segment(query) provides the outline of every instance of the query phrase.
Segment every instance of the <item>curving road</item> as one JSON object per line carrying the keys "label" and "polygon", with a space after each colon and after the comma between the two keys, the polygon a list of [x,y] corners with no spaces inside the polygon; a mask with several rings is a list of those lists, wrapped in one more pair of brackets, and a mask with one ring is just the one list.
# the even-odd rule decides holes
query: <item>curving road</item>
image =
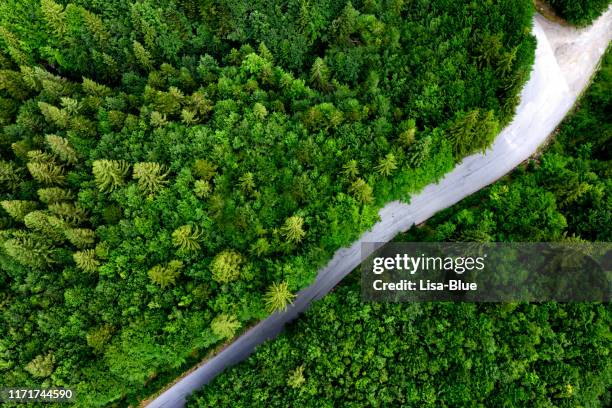
{"label": "curving road", "polygon": [[499,179],[533,154],[554,130],[574,104],[582,91],[587,85],[612,37],[612,7],[590,27],[579,30],[554,24],[537,15],[534,21],[533,32],[537,39],[536,59],[530,79],[522,91],[520,104],[513,122],[500,133],[491,148],[484,154],[476,154],[468,157],[437,184],[431,184],[420,193],[412,197],[410,204],[391,202],[380,210],[380,221],[350,247],[338,250],[327,266],[320,270],[316,281],[299,293],[293,305],[284,312],[274,314],[257,324],[212,358],[204,362],[148,404],[149,408],[172,408],[184,406],[186,397],[212,379],[224,369],[241,361],[254,351],[256,346],[277,335],[286,323],[294,319],[309,306],[311,302],[324,296],[361,262],[362,258],[368,255],[361,252],[361,242],[387,242],[399,233],[426,220],[437,212],[451,206],[467,196]]}

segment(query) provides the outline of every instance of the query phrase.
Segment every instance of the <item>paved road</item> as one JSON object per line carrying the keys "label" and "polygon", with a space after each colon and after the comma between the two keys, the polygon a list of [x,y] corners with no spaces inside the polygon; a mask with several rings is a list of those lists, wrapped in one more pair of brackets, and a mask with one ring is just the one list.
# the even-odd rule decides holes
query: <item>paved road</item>
{"label": "paved road", "polygon": [[224,369],[245,359],[256,346],[277,335],[286,323],[294,319],[307,308],[312,301],[322,297],[335,286],[360,263],[362,258],[361,242],[385,242],[414,225],[423,222],[437,212],[448,207],[505,175],[535,152],[557,126],[572,106],[592,75],[600,58],[612,38],[612,8],[589,28],[581,30],[557,26],[537,16],[534,22],[534,34],[537,38],[536,60],[530,79],[523,90],[520,104],[513,122],[498,135],[492,147],[484,154],[477,154],[467,158],[437,184],[428,185],[420,194],[413,197],[410,204],[391,202],[380,211],[381,221],[376,224],[350,247],[338,250],[326,267],[319,271],[318,277],[312,285],[301,291],[293,305],[284,313],[275,313],[252,328],[215,356],[202,364],[163,393],[148,405],[149,408],[172,408],[184,406],[186,396],[207,383]]}

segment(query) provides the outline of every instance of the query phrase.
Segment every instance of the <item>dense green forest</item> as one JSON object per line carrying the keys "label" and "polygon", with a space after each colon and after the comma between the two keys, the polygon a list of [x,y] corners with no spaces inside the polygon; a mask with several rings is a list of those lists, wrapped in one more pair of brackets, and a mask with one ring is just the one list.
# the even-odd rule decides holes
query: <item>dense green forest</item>
{"label": "dense green forest", "polygon": [[553,8],[557,14],[573,24],[580,26],[584,26],[589,24],[599,16],[604,11],[610,6],[610,0],[546,0]]}
{"label": "dense green forest", "polygon": [[103,406],[137,394],[163,373],[175,371],[229,339],[246,326],[290,302],[295,291],[307,285],[335,250],[351,241],[376,221],[378,208],[390,199],[405,198],[450,170],[466,154],[485,149],[512,114],[534,58],[535,39],[529,34],[533,7],[530,0],[481,2],[448,0],[286,1],[154,0],[4,0],[0,10],[0,384],[21,387],[63,386],[76,388],[77,406]]}
{"label": "dense green forest", "polygon": [[[192,398],[188,407],[328,407],[396,406],[587,407],[610,406],[612,379],[612,307],[608,304],[580,303],[503,304],[471,303],[362,303],[358,274],[352,273],[340,287],[315,304],[277,339],[264,344],[245,362],[227,370]],[[544,154],[497,183],[437,215],[424,225],[397,237],[396,241],[519,241],[612,240],[612,188],[610,159],[612,127],[612,52],[608,52],[594,83],[580,102],[580,108],[564,121],[552,144]]]}

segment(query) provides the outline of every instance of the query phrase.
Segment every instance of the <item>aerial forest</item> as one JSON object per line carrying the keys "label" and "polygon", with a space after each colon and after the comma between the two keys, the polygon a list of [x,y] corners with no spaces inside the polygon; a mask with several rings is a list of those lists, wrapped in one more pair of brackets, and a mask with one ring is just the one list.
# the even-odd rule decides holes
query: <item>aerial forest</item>
{"label": "aerial forest", "polygon": [[[135,401],[167,381],[164,373],[179,372],[272,312],[284,309],[337,249],[353,241],[376,221],[378,208],[393,199],[404,199],[443,176],[467,155],[486,150],[502,126],[509,124],[534,60],[535,40],[531,33],[533,1],[381,0],[234,0],[3,0],[0,4],[0,382],[2,386],[74,388],[77,406],[96,407]],[[583,193],[589,196],[601,190],[599,186]],[[599,237],[593,230],[583,237]]]}
{"label": "aerial forest", "polygon": [[[221,407],[397,407],[609,407],[612,403],[612,358],[612,306],[608,303],[457,303],[447,302],[397,303],[363,302],[358,269],[335,290],[316,303],[275,340],[263,344],[244,362],[227,370],[191,398],[188,408]],[[543,155],[520,167],[509,176],[435,216],[423,225],[397,237],[395,241],[432,242],[551,242],[612,241],[612,190],[610,161],[612,128],[612,52],[608,51],[595,81],[579,103],[579,108],[566,119]]]}

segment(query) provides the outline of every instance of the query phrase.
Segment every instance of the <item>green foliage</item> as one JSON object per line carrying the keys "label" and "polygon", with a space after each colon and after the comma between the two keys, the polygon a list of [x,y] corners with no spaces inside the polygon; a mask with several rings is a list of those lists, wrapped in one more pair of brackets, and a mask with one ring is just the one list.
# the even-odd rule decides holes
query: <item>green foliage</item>
{"label": "green foliage", "polygon": [[205,198],[209,196],[211,189],[210,183],[204,180],[196,180],[194,184],[194,193],[197,197],[201,198]]}
{"label": "green foliage", "polygon": [[55,217],[47,215],[47,214],[41,211],[32,211],[25,216],[23,220],[27,228],[39,232],[54,243],[60,243],[64,241],[64,225],[63,221]]}
{"label": "green foliage", "polygon": [[50,204],[56,203],[64,201],[70,201],[74,199],[74,196],[71,191],[57,187],[50,187],[48,188],[42,188],[37,190],[38,197],[43,203]]}
{"label": "green foliage", "polygon": [[[5,0],[0,7],[0,201],[41,201],[20,216],[31,214],[26,225],[3,210],[0,219],[0,299],[11,298],[0,310],[0,350],[0,384],[40,388],[40,381],[23,369],[36,355],[54,351],[58,362],[48,384],[76,388],[76,406],[139,405],[136,396],[154,389],[238,329],[215,335],[208,323],[217,315],[236,316],[231,326],[244,327],[266,315],[265,293],[274,282],[286,282],[296,291],[311,283],[319,266],[375,223],[381,204],[410,195],[441,176],[463,157],[453,156],[446,133],[459,118],[456,113],[478,111],[480,117],[504,124],[510,119],[533,60],[535,44],[530,32],[533,8],[528,0],[485,3],[414,0],[410,2],[261,1],[113,0]],[[184,262],[179,275],[162,290],[145,272],[158,265],[166,272],[174,258]],[[581,177],[562,205],[573,206],[600,191]],[[485,37],[497,46],[490,54],[477,44]],[[603,154],[605,143],[593,142],[592,153]],[[606,221],[605,211],[590,216]]]}
{"label": "green foliage", "polygon": [[578,1],[574,0],[546,0],[555,10],[559,15],[571,23],[580,26],[588,25],[606,10],[610,4],[610,0],[582,0]]}
{"label": "green foliage", "polygon": [[44,237],[33,233],[28,233],[20,231],[12,233],[12,238],[6,240],[2,246],[7,255],[19,263],[27,267],[38,269],[44,269],[56,262],[54,251]]}
{"label": "green foliage", "polygon": [[[282,406],[316,407],[325,406],[572,406],[609,406],[612,364],[609,357],[612,317],[610,305],[606,303],[520,303],[510,304],[446,302],[414,303],[363,303],[357,270],[337,288],[315,304],[274,340],[263,344],[246,361],[223,372],[189,400],[187,407]],[[608,53],[594,83],[580,102],[578,109],[563,122],[553,142],[541,156],[498,182],[429,219],[427,223],[398,236],[397,241],[449,241],[531,242],[592,240],[608,242],[612,239],[610,227],[612,220],[609,149],[597,144],[610,124],[610,70],[612,54]]]}
{"label": "green foliage", "polygon": [[54,355],[50,353],[46,355],[40,355],[36,356],[33,360],[26,365],[25,369],[33,376],[38,378],[42,378],[49,377],[53,372],[55,361]]}
{"label": "green foliage", "polygon": [[153,195],[159,192],[168,182],[166,179],[167,175],[163,166],[157,163],[149,162],[145,162],[143,163],[136,163],[133,167],[133,178],[137,180],[139,188],[146,194]]}
{"label": "green foliage", "polygon": [[83,248],[91,246],[95,243],[95,233],[91,229],[85,228],[70,228],[65,230],[65,235],[69,242],[78,248]]}
{"label": "green foliage", "polygon": [[96,328],[95,328],[88,332],[86,337],[87,345],[91,347],[95,351],[99,353],[104,351],[110,340],[112,336],[113,330],[113,326],[105,324]]}
{"label": "green foliage", "polygon": [[244,258],[237,252],[233,250],[224,250],[215,256],[212,261],[210,267],[213,280],[220,283],[226,283],[237,280],[240,276],[241,267],[244,262]]}
{"label": "green foliage", "polygon": [[296,296],[289,291],[287,282],[282,282],[280,283],[274,283],[271,285],[266,293],[265,298],[266,305],[269,312],[280,311],[286,310],[287,307],[292,301]]}
{"label": "green foliage", "polygon": [[391,175],[396,168],[397,170],[397,164],[394,153],[388,153],[385,157],[380,159],[378,164],[376,167],[377,172],[383,176],[387,177]]}
{"label": "green foliage", "polygon": [[65,180],[64,170],[63,167],[56,164],[52,162],[27,162],[27,168],[34,179],[38,182],[44,185],[64,184]]}
{"label": "green foliage", "polygon": [[2,161],[0,159],[0,184],[7,188],[12,190],[16,189],[19,184],[20,180],[19,174],[20,170],[16,167],[14,163]]}
{"label": "green foliage", "polygon": [[97,185],[100,191],[105,192],[111,192],[124,184],[124,179],[129,170],[129,166],[125,161],[107,160],[95,160],[92,165],[92,171]]}
{"label": "green foliage", "polygon": [[294,370],[290,372],[287,381],[287,385],[292,388],[298,388],[302,387],[306,380],[305,379],[303,374],[304,372],[304,365],[300,365]]}
{"label": "green foliage", "polygon": [[0,202],[0,206],[14,219],[17,221],[23,221],[25,216],[29,213],[33,211],[37,208],[37,204],[33,201],[19,200],[5,200]]}
{"label": "green foliage", "polygon": [[183,263],[177,260],[173,260],[166,265],[157,265],[152,268],[148,271],[148,275],[152,282],[158,285],[163,289],[169,286],[175,285],[176,281],[180,274],[180,271],[183,267]]}
{"label": "green foliage", "polygon": [[179,251],[186,252],[192,252],[200,250],[201,247],[198,241],[201,235],[197,228],[195,228],[190,225],[185,225],[176,229],[172,234],[172,242],[174,246],[178,248]]}
{"label": "green foliage", "polygon": [[303,240],[306,233],[303,228],[304,221],[302,217],[294,215],[286,219],[284,224],[282,228],[282,232],[285,237],[289,242],[298,243]]}
{"label": "green foliage", "polygon": [[349,192],[355,197],[357,201],[363,204],[370,204],[373,200],[373,190],[371,186],[367,182],[361,178],[357,178],[349,187]]}
{"label": "green foliage", "polygon": [[67,139],[54,135],[46,135],[46,141],[51,151],[56,155],[63,161],[69,164],[76,164],[78,160],[77,154],[74,150],[70,145]]}
{"label": "green foliage", "polygon": [[492,111],[486,112],[481,112],[478,110],[473,110],[463,115],[459,115],[448,131],[449,139],[452,145],[454,153],[457,157],[463,157],[479,150],[483,152],[490,146],[499,130],[499,125],[495,119]]}
{"label": "green foliage", "polygon": [[240,324],[236,318],[236,316],[225,314],[220,314],[213,319],[211,323],[211,327],[213,334],[222,340],[229,339],[233,338],[236,332],[240,328]]}
{"label": "green foliage", "polygon": [[73,259],[77,267],[82,270],[88,273],[93,273],[97,272],[100,262],[96,258],[94,250],[90,249],[86,249],[84,250],[75,252],[73,255]]}

